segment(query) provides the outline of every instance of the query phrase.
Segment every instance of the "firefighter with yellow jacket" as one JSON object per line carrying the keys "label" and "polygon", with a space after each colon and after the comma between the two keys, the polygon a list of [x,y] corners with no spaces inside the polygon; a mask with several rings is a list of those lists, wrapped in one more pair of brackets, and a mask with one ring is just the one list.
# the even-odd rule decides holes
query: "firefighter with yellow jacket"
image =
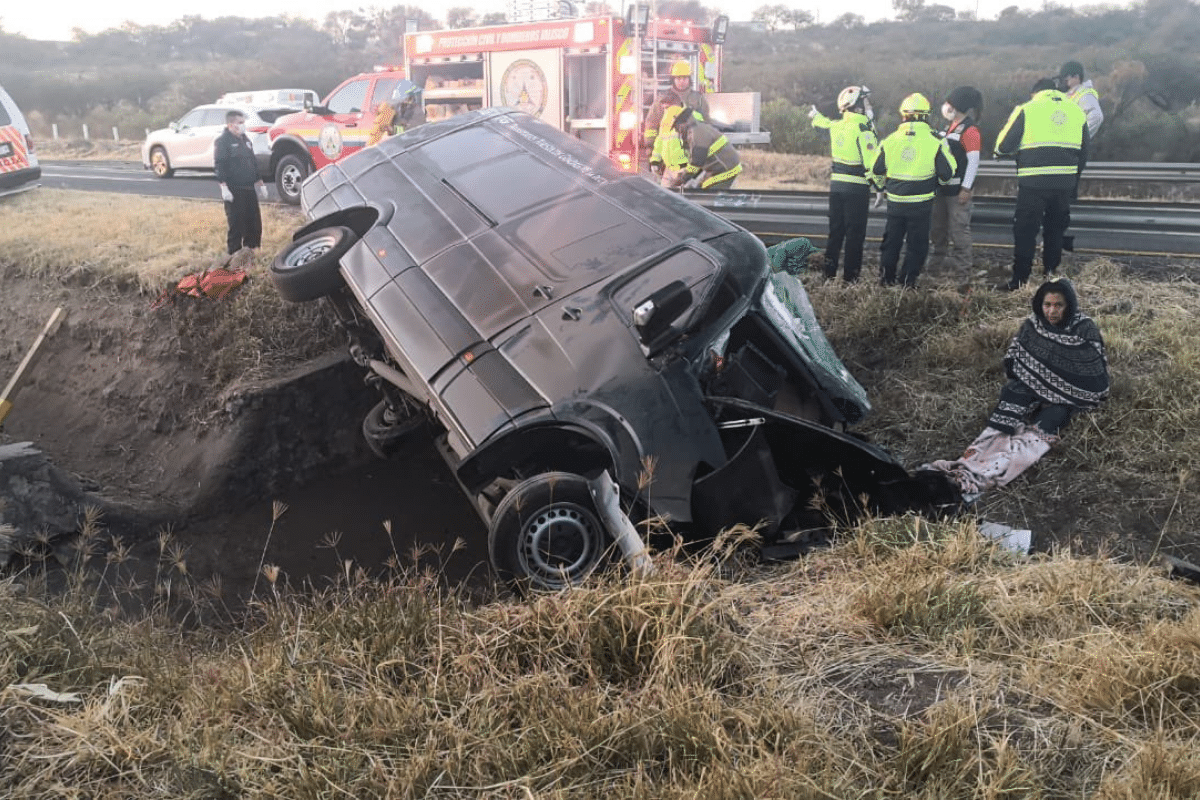
{"label": "firefighter with yellow jacket", "polygon": [[687,163],[686,155],[670,120],[664,119],[669,109],[691,108],[705,120],[709,119],[709,109],[707,100],[702,92],[692,87],[692,70],[690,62],[681,59],[671,66],[671,88],[656,99],[646,117],[644,139],[647,150],[651,153],[650,168],[655,174],[660,176],[662,185],[669,186],[674,184],[679,170]]}
{"label": "firefighter with yellow jacket", "polygon": [[[686,154],[686,164],[673,185],[712,191],[729,188],[742,170],[739,156],[724,134],[703,120],[695,110],[685,107],[676,113],[672,123]],[[669,109],[667,120],[675,109]]]}
{"label": "firefighter with yellow jacket", "polygon": [[946,141],[938,137],[927,123],[931,105],[924,95],[915,92],[904,99],[899,109],[902,121],[898,129],[883,140],[871,171],[874,182],[885,191],[887,198],[887,218],[880,256],[882,284],[891,285],[897,282],[897,267],[902,246],[906,254],[898,277],[902,284],[911,287],[915,285],[928,253],[932,209],[935,194],[940,184],[946,184],[954,175],[956,162]]}

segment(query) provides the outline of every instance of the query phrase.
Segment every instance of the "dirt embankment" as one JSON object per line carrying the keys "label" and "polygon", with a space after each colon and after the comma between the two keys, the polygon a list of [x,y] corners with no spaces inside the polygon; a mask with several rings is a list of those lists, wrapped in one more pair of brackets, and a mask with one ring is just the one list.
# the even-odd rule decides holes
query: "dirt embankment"
{"label": "dirt embankment", "polygon": [[[308,479],[321,470],[342,466],[367,457],[355,432],[371,396],[356,389],[353,368],[332,347],[325,358],[213,392],[210,354],[199,352],[209,341],[189,337],[189,331],[223,324],[218,301],[186,298],[163,308],[151,309],[151,297],[107,284],[52,285],[35,277],[3,276],[6,313],[0,317],[0,362],[17,365],[56,306],[67,310],[66,322],[45,344],[5,423],[4,440],[10,444],[28,442],[52,460],[56,490],[65,504],[106,506],[114,518],[171,519],[209,507],[228,507]],[[42,500],[51,529],[70,527],[72,514]],[[19,453],[30,469],[47,470],[24,449]],[[30,525],[33,509],[27,507],[20,522]],[[10,474],[19,467],[11,459],[4,470]],[[19,510],[12,508],[6,516],[12,525]]]}

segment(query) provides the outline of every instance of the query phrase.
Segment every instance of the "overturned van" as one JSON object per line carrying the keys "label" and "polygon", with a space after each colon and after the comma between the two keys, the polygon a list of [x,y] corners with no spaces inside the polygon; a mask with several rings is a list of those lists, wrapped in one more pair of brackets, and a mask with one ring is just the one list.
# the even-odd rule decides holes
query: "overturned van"
{"label": "overturned van", "polygon": [[302,205],[310,220],[273,262],[271,275],[282,296],[294,302],[328,297],[350,337],[351,351],[383,396],[362,427],[372,448],[384,456],[397,450],[417,419],[432,421],[443,456],[488,525],[491,562],[501,578],[549,589],[578,582],[603,562],[617,533],[605,519],[596,488],[607,474],[629,518],[662,517],[679,534],[707,537],[737,522],[757,524],[768,542],[814,525],[814,497],[843,513],[934,508],[943,498],[942,488],[910,476],[890,455],[847,431],[871,410],[864,391],[839,361],[817,324],[799,280],[772,270],[762,243],[745,230],[638,176],[621,172],[603,155],[545,123],[511,109],[485,109],[414,129],[322,169],[302,186]]}

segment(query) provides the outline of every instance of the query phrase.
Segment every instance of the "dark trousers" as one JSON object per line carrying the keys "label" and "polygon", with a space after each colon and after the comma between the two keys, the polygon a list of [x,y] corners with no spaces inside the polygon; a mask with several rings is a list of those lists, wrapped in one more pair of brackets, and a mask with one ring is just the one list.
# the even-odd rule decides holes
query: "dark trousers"
{"label": "dark trousers", "polygon": [[1030,422],[1046,434],[1057,435],[1068,424],[1075,410],[1073,406],[1047,403],[1038,398],[1025,384],[1011,378],[1001,390],[999,400],[988,421],[988,425],[1010,435],[1014,433],[1016,425]]}
{"label": "dark trousers", "polygon": [[1017,283],[1025,283],[1030,278],[1039,229],[1042,235],[1043,249],[1043,269],[1046,274],[1056,271],[1062,261],[1063,235],[1070,221],[1070,209],[1071,193],[1070,189],[1050,189],[1019,185],[1013,224],[1014,245],[1013,264],[1013,280]]}
{"label": "dark trousers", "polygon": [[932,205],[930,201],[910,205],[914,207],[897,207],[903,205],[889,201],[885,231],[881,245],[881,278],[884,285],[896,284],[898,266],[902,246],[906,255],[898,278],[904,286],[914,286],[923,267],[928,253]]}
{"label": "dark trousers", "polygon": [[231,188],[230,189],[233,196],[232,202],[224,202],[224,208],[228,224],[227,243],[227,252],[232,255],[243,247],[256,248],[261,246],[262,226],[260,209],[255,188]]}
{"label": "dark trousers", "polygon": [[839,256],[844,243],[845,247],[844,280],[850,282],[858,280],[861,269],[868,217],[870,196],[868,192],[841,192],[831,191],[829,195],[829,233],[825,255],[824,274],[828,279],[837,275]]}

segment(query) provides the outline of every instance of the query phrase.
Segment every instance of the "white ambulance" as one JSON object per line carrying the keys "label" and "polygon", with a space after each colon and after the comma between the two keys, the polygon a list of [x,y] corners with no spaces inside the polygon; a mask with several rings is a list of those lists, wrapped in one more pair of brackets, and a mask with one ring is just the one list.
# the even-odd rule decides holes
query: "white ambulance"
{"label": "white ambulance", "polygon": [[7,92],[0,85],[0,197],[39,186],[41,171],[29,127],[23,115]]}

